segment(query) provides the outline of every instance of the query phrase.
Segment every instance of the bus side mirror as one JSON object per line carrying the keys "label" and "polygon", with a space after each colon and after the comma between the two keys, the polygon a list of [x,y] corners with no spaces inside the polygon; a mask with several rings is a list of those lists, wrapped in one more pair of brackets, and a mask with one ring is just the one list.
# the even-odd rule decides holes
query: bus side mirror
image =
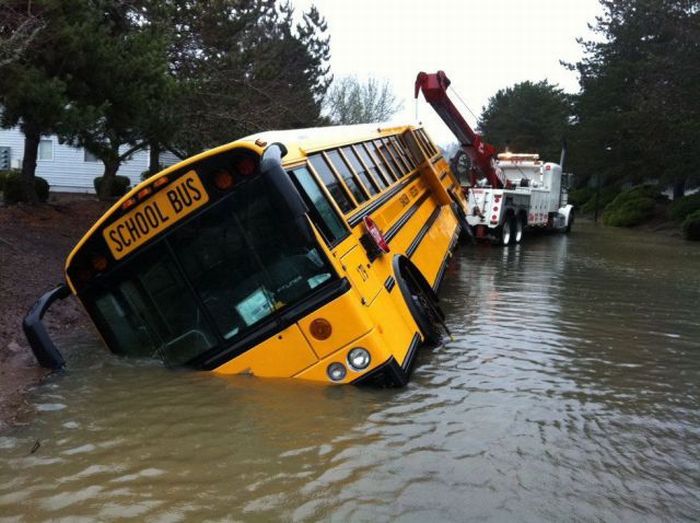
{"label": "bus side mirror", "polygon": [[282,165],[282,157],[286,155],[287,151],[286,147],[280,143],[273,143],[266,148],[262,156],[260,164],[261,175],[270,193],[275,209],[279,211],[282,223],[291,225],[297,233],[309,242],[314,239],[306,218],[309,209]]}

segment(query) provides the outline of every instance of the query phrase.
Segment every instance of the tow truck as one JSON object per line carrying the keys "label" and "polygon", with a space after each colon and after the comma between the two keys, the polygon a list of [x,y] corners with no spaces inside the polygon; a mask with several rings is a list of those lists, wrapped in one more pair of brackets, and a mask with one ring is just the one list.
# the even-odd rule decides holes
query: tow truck
{"label": "tow truck", "polygon": [[526,229],[540,229],[570,232],[574,219],[574,208],[568,202],[567,190],[570,175],[563,176],[561,164],[540,161],[538,154],[497,153],[496,148],[483,140],[481,136],[472,129],[448,96],[447,89],[451,83],[443,70],[431,74],[420,72],[415,81],[415,98],[422,92],[425,98],[451,130],[459,142],[460,150],[453,165],[465,176],[461,189],[467,193],[467,209],[462,209],[464,226],[468,226],[476,239],[488,240],[501,246],[520,242]]}

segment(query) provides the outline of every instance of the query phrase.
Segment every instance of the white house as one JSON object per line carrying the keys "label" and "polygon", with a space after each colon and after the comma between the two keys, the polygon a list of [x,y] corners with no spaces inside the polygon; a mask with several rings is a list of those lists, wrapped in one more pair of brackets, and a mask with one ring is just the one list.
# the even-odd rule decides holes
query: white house
{"label": "white house", "polygon": [[[59,143],[57,136],[46,136],[41,139],[38,154],[36,174],[41,177],[46,179],[50,186],[52,192],[73,192],[94,193],[93,179],[103,174],[104,164],[86,150],[65,145]],[[10,163],[12,168],[21,168],[24,151],[24,136],[18,127],[9,129],[0,129],[0,151],[8,151],[2,148],[9,148]],[[140,182],[141,173],[148,169],[149,159],[149,150],[145,149],[134,153],[128,161],[123,162],[117,174],[129,177],[132,186]],[[161,164],[165,166],[171,165],[179,161],[177,157],[171,153],[163,153],[161,157]],[[125,147],[121,150],[126,151],[129,147]]]}

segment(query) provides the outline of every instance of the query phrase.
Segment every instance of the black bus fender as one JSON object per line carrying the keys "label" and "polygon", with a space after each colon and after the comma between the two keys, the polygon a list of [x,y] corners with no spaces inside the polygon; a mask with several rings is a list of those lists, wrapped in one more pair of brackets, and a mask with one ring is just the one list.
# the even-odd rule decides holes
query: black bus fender
{"label": "black bus fender", "polygon": [[56,287],[45,293],[35,302],[26,315],[23,321],[23,330],[35,357],[41,366],[49,369],[58,370],[65,366],[65,360],[51,339],[42,321],[44,315],[55,301],[64,299],[70,295],[70,291],[65,283],[61,283]]}

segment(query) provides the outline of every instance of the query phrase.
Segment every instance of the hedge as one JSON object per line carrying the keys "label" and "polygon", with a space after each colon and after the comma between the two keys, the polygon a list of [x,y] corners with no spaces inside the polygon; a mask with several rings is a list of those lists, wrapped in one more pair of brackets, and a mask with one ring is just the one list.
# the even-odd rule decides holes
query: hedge
{"label": "hedge", "polygon": [[698,193],[680,198],[676,200],[674,200],[669,209],[670,216],[673,220],[681,222],[688,216],[700,210],[700,191]]}
{"label": "hedge", "polygon": [[696,241],[700,241],[700,210],[698,210],[688,215],[687,215],[681,226],[682,233],[684,238],[688,240]]}
{"label": "hedge", "polygon": [[641,224],[653,217],[657,201],[661,201],[665,199],[656,186],[643,185],[622,192],[618,195],[606,206],[603,218],[603,223],[607,225],[622,227],[630,227]]}
{"label": "hedge", "polygon": [[[4,201],[8,203],[15,203],[25,201],[21,171],[5,171],[3,186]],[[34,187],[40,202],[47,202],[49,195],[49,185],[47,181],[40,177],[34,176]]]}
{"label": "hedge", "polygon": [[17,170],[0,170],[0,191],[1,193],[4,189],[5,181],[7,176],[11,174],[15,174],[20,172]]}
{"label": "hedge", "polygon": [[[619,187],[613,186],[608,186],[604,187],[601,187],[599,194],[599,199],[598,206],[601,211],[607,207],[621,192]],[[595,212],[595,207],[596,203],[595,198],[595,191],[593,191],[593,196],[580,206],[580,211],[587,214]]]}
{"label": "hedge", "polygon": [[[125,195],[131,183],[129,178],[125,176],[116,175],[112,184],[110,197],[119,197]],[[100,194],[99,188],[103,177],[102,176],[94,178],[93,183],[96,193]]]}

